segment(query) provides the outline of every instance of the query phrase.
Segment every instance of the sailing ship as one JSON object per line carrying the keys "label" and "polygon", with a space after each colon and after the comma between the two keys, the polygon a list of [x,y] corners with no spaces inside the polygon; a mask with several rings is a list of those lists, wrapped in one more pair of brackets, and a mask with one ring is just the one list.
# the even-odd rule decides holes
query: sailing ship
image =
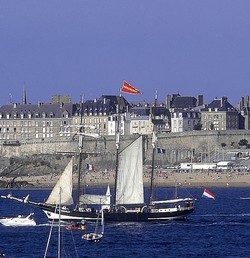
{"label": "sailing ship", "polygon": [[[58,219],[59,211],[55,204],[58,203],[58,189],[62,189],[61,198],[62,207],[60,211],[61,220],[77,221],[86,220],[90,220],[95,221],[101,210],[104,213],[105,221],[158,221],[184,219],[194,211],[195,200],[193,197],[179,198],[160,200],[156,200],[154,195],[155,191],[155,181],[154,183],[155,174],[154,170],[155,166],[154,162],[157,145],[157,136],[154,128],[152,136],[152,161],[150,181],[150,197],[145,201],[143,174],[143,138],[142,134],[138,137],[125,148],[120,151],[120,127],[119,123],[120,109],[118,106],[118,113],[116,139],[116,159],[115,182],[111,204],[111,195],[109,185],[105,195],[93,195],[87,194],[85,187],[83,194],[80,194],[80,171],[81,167],[79,164],[77,193],[77,205],[73,209],[67,206],[73,204],[72,191],[72,169],[73,163],[72,159],[54,188],[51,194],[45,203],[38,203],[30,201],[28,196],[23,199],[16,198],[10,195],[2,197],[31,204],[42,209],[50,220],[54,220]],[[81,155],[83,147],[83,134],[79,134],[80,149],[79,162],[81,165]]]}

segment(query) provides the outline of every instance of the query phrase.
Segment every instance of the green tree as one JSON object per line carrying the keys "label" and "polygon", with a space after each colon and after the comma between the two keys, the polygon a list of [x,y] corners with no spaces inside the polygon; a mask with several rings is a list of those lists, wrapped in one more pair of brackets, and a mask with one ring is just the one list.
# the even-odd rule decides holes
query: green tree
{"label": "green tree", "polygon": [[200,120],[198,123],[194,125],[194,130],[202,130],[202,123],[201,125]]}
{"label": "green tree", "polygon": [[248,144],[248,140],[244,139],[241,139],[238,144],[240,145],[238,146],[247,146]]}

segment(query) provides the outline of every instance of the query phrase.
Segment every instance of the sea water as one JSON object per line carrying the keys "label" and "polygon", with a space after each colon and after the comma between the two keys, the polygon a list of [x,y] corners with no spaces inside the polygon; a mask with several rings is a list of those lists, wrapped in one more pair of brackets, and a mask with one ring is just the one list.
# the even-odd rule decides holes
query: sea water
{"label": "sea water", "polygon": [[[208,188],[212,193],[216,195],[216,200],[201,198],[204,189],[198,188],[188,190],[197,199],[195,211],[189,216],[188,220],[182,221],[172,221],[165,223],[106,223],[104,236],[100,243],[90,243],[80,238],[85,231],[68,231],[62,227],[61,242],[61,257],[134,257],[242,257],[250,257],[250,188]],[[0,199],[0,205],[1,217],[6,217],[21,215],[27,215],[31,212],[35,212],[35,219],[38,226],[26,227],[8,227],[0,225],[0,253],[5,253],[6,257],[27,258],[31,257],[35,258],[43,257],[45,251],[50,229],[51,228],[44,213],[39,209],[28,205],[4,199]],[[14,196],[23,197],[30,193],[30,200],[41,201],[49,195],[49,190],[12,190]],[[47,257],[57,257],[58,235],[58,227],[54,227],[53,229]],[[0,190],[1,195],[9,194],[10,190]],[[93,231],[93,225],[87,224],[87,230]],[[159,196],[164,194],[165,189],[161,189]]]}

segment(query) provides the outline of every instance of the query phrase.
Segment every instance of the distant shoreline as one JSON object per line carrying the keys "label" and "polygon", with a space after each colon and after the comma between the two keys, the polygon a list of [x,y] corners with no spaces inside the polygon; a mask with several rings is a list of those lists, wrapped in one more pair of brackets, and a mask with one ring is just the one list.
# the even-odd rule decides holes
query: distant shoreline
{"label": "distant shoreline", "polygon": [[[157,175],[155,178],[155,185],[162,187],[173,187],[177,185],[182,188],[195,188],[218,187],[250,187],[250,173],[246,171],[236,172],[213,172],[207,171],[182,173],[170,171],[158,171]],[[8,187],[3,187],[3,182],[10,184],[12,178],[6,177],[2,177],[1,180],[2,183],[0,187],[2,189],[47,189],[52,189],[58,180],[59,176],[44,175],[42,176],[33,176],[17,177],[14,181],[15,183],[12,188]],[[89,172],[86,176],[85,180],[88,187],[103,187],[109,185],[114,186],[114,172],[103,173],[105,172]],[[147,171],[144,175],[144,186],[149,188],[150,182],[150,177]],[[77,184],[77,177],[78,176],[74,175],[73,182],[75,189]],[[21,187],[14,187],[18,185]]]}

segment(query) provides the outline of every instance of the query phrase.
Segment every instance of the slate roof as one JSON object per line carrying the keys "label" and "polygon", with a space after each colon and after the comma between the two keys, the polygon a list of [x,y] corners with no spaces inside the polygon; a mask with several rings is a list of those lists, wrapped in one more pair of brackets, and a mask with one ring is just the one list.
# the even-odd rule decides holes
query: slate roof
{"label": "slate roof", "polygon": [[150,107],[134,107],[130,109],[130,113],[132,114],[136,114],[138,116],[149,116],[150,114]]}
{"label": "slate roof", "polygon": [[197,99],[195,97],[183,96],[177,95],[175,96],[174,96],[172,100],[170,105],[172,109],[173,108],[177,108],[184,109],[186,108],[190,109],[196,106],[197,106]]}
{"label": "slate roof", "polygon": [[22,113],[24,116],[24,118],[27,118],[30,113],[32,118],[37,117],[43,117],[44,112],[46,115],[46,117],[61,118],[63,113],[67,112],[69,117],[73,116],[77,110],[77,105],[72,103],[68,104],[60,104],[40,103],[38,104],[12,104],[4,105],[0,107],[0,115],[1,113],[3,118],[6,118],[8,113],[10,116],[10,118],[13,118],[15,114],[17,118],[20,118]]}
{"label": "slate roof", "polygon": [[[63,117],[63,113],[67,111],[68,117],[71,117],[78,114],[79,116],[81,113],[81,104],[63,103],[57,103],[53,104],[49,103],[27,104],[16,104],[12,104],[4,105],[0,107],[0,113],[4,119],[6,118],[8,113],[12,119],[16,115],[16,118],[20,118],[22,113],[24,116],[24,118],[28,118],[28,114],[31,114],[31,118],[37,117],[35,118],[43,117],[44,112],[47,117],[59,118]],[[90,100],[86,100],[83,105],[84,113],[95,115],[96,114],[100,115],[105,113],[107,115],[116,113],[116,107],[120,96],[107,95],[103,95],[98,99]],[[120,101],[121,109],[124,113],[129,105],[130,106],[129,102],[125,98],[121,97]]]}
{"label": "slate roof", "polygon": [[[117,105],[119,100],[119,96],[109,95],[103,95],[98,99],[84,101],[84,113],[90,114],[91,113],[96,113],[100,114],[101,113],[105,113],[108,115],[114,114],[116,113]],[[121,109],[124,113],[126,110],[127,106],[130,106],[129,102],[125,99],[126,98],[121,97],[120,102]]]}
{"label": "slate roof", "polygon": [[233,111],[237,112],[237,109],[231,105],[228,101],[226,97],[223,97],[220,99],[215,98],[212,102],[205,107],[206,108],[201,109],[201,111],[208,111],[210,108],[213,112],[216,108],[219,111]]}

